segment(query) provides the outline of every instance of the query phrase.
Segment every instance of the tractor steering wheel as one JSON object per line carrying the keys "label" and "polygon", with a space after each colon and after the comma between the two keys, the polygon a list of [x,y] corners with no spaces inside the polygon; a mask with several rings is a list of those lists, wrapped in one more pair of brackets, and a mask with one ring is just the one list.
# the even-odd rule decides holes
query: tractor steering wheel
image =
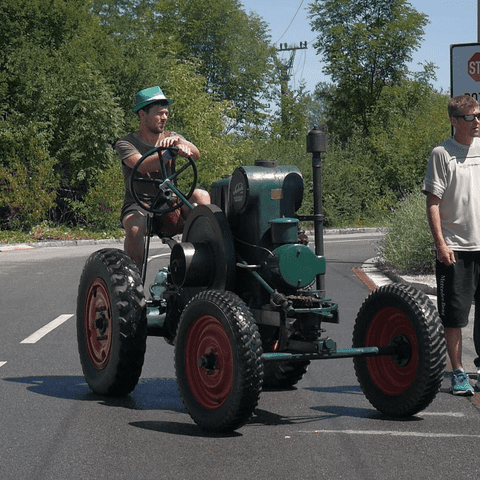
{"label": "tractor steering wheel", "polygon": [[[172,154],[178,153],[178,147],[159,147],[151,150],[144,154],[134,167],[130,179],[130,190],[135,201],[143,208],[147,211],[156,215],[162,215],[173,211],[181,207],[191,196],[196,188],[197,180],[197,168],[194,159],[191,157],[185,158],[185,163],[176,171],[167,178],[167,172],[162,157],[161,152],[167,150]],[[148,178],[140,175],[138,169],[145,159],[158,152],[160,168],[162,178]],[[186,195],[175,186],[174,181],[191,166],[193,170],[193,178],[189,192]],[[140,183],[147,184],[151,184],[159,190],[154,198],[146,200],[141,200],[135,186]],[[174,192],[180,200],[173,206],[161,208],[172,196]],[[177,157],[177,159],[181,159],[185,157]]]}

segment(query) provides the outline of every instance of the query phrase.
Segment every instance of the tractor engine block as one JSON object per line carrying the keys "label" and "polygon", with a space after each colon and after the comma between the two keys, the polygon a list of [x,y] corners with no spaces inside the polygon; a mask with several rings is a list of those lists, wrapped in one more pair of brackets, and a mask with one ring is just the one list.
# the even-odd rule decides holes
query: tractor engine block
{"label": "tractor engine block", "polygon": [[[309,246],[299,242],[299,222],[296,214],[302,203],[304,186],[301,172],[296,166],[286,165],[279,166],[276,162],[266,161],[257,161],[254,166],[244,166],[237,168],[231,176],[225,177],[212,185],[211,194],[212,202],[221,208],[227,217],[235,243],[235,249],[238,257],[256,271],[275,288],[287,294],[293,294],[314,282],[316,275],[325,273],[325,258],[316,256]],[[236,280],[236,290],[243,292],[245,300],[252,306],[265,304],[267,293],[258,282],[252,282],[249,272],[239,270]]]}

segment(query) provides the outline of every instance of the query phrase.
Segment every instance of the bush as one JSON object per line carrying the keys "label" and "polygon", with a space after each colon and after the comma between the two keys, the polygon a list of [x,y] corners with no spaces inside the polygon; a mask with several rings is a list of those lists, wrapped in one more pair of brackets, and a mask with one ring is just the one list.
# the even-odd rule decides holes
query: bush
{"label": "bush", "polygon": [[390,207],[396,203],[393,193],[381,183],[375,168],[373,155],[366,149],[363,139],[355,134],[343,147],[333,141],[329,143],[327,151],[322,157],[322,186],[323,208],[328,226],[340,227],[345,226],[374,225],[380,224],[383,218],[388,212]]}
{"label": "bush", "polygon": [[125,189],[123,176],[119,160],[115,159],[107,169],[99,174],[96,178],[97,182],[94,186],[90,187],[82,201],[71,201],[71,207],[77,216],[80,223],[84,223],[96,230],[105,230],[109,231],[118,227]]}
{"label": "bush", "polygon": [[390,267],[395,267],[398,273],[409,274],[432,274],[434,270],[435,256],[433,249],[433,240],[426,215],[426,207],[425,196],[420,193],[413,193],[400,203],[397,209],[388,217],[386,222],[387,232],[381,246],[381,262]]}
{"label": "bush", "polygon": [[42,125],[31,123],[25,127],[15,123],[4,121],[0,132],[0,144],[3,157],[0,161],[0,206],[7,210],[4,227],[24,230],[28,230],[31,226],[47,217],[48,212],[55,206],[56,196],[56,189],[59,183],[58,176],[54,173],[55,160],[50,157],[46,148],[47,139]]}

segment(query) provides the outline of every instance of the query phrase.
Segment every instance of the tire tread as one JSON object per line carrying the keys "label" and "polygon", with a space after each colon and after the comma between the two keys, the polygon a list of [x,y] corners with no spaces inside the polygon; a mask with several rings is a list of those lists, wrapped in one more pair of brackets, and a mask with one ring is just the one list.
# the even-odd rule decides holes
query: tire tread
{"label": "tire tread", "polygon": [[[204,430],[214,432],[228,432],[238,429],[248,421],[256,408],[262,388],[264,370],[261,356],[263,352],[261,340],[258,328],[248,307],[237,295],[229,291],[207,290],[196,295],[187,305],[180,320],[175,355],[175,365],[179,388],[185,408],[195,422]],[[185,314],[194,309],[199,310],[204,302],[214,305],[222,311],[226,317],[236,320],[231,322],[232,331],[234,337],[232,349],[236,349],[238,360],[239,376],[235,379],[237,398],[228,398],[229,407],[223,410],[221,415],[212,415],[201,408],[190,393],[186,380],[182,381],[184,377],[183,365],[181,360],[182,354],[178,339],[186,335],[184,323]]]}
{"label": "tire tread", "polygon": [[[131,392],[137,384],[143,367],[147,336],[145,310],[146,305],[143,287],[138,269],[129,256],[122,250],[111,248],[106,248],[93,253],[85,264],[80,281],[77,305],[77,330],[80,358],[85,377],[91,389],[98,394],[108,396],[124,396]],[[88,283],[95,271],[103,269],[111,288],[111,299],[113,312],[118,315],[118,323],[119,329],[118,338],[113,340],[119,342],[117,362],[109,371],[108,375],[97,375],[88,364],[88,355],[83,354],[80,342],[83,341],[80,330],[84,328],[83,310],[86,291],[88,290]]]}
{"label": "tire tread", "polygon": [[355,373],[365,395],[371,404],[380,411],[391,416],[401,417],[413,415],[423,410],[432,402],[439,390],[443,379],[446,363],[446,347],[443,328],[435,306],[426,294],[409,285],[396,283],[380,287],[368,296],[359,310],[353,333],[353,347],[360,347],[366,330],[362,320],[375,314],[376,303],[390,298],[397,297],[412,309],[414,315],[421,320],[418,326],[419,343],[423,349],[422,356],[425,360],[419,365],[417,376],[421,379],[411,386],[407,396],[402,396],[402,402],[396,401],[381,392],[375,391],[365,379],[366,365],[366,359],[359,357],[354,358]]}

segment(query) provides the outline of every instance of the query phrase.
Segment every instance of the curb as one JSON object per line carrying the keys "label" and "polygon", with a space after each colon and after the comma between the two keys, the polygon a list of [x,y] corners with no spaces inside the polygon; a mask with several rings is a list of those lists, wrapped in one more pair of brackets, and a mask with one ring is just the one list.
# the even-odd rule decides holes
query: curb
{"label": "curb", "polygon": [[[120,238],[95,239],[77,240],[50,240],[37,242],[19,243],[0,243],[0,252],[35,248],[56,247],[72,246],[95,245],[114,243],[124,243],[124,237]],[[324,235],[329,235],[365,233],[385,233],[385,227],[362,227],[358,228],[350,228],[324,229]],[[154,235],[150,240],[151,243],[157,242],[161,242],[161,239]],[[310,229],[305,232],[309,236],[314,236],[314,230]]]}
{"label": "curb", "polygon": [[[324,235],[335,234],[344,234],[367,233],[386,233],[386,227],[360,227],[358,228],[348,228],[328,229],[328,228],[323,231]],[[306,233],[314,234],[314,230],[310,230]]]}
{"label": "curb", "polygon": [[386,267],[378,266],[377,268],[385,275],[395,282],[400,283],[408,284],[425,293],[429,295],[437,295],[436,279],[434,275],[424,275],[414,276],[404,275],[400,275],[391,270]]}
{"label": "curb", "polygon": [[[123,243],[124,241],[124,237],[120,238],[95,239],[77,240],[56,240],[25,243],[16,243],[0,244],[0,252],[38,248],[55,247],[76,246],[95,245]],[[151,237],[150,243],[161,242],[161,239],[157,237]]]}

